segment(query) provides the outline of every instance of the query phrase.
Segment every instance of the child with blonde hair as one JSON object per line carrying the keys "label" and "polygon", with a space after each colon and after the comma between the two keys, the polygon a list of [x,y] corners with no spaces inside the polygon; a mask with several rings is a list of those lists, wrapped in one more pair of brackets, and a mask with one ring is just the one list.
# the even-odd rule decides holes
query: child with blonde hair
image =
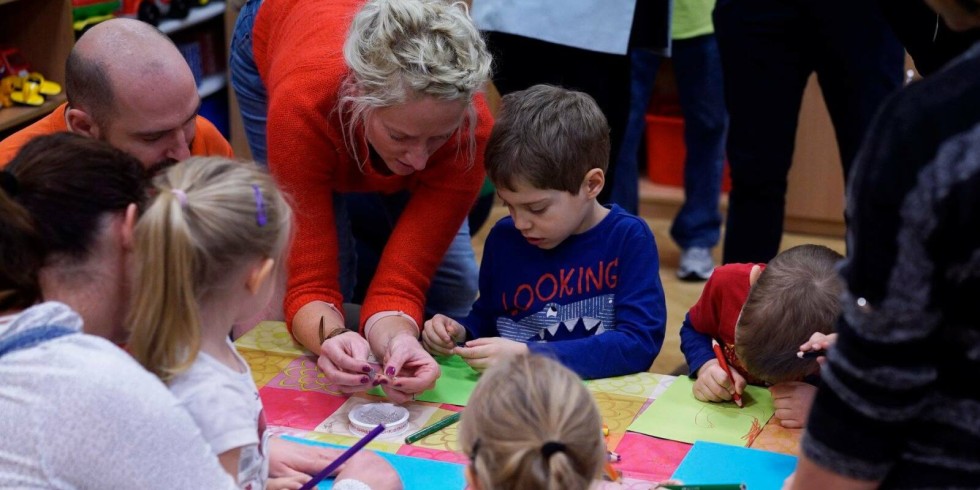
{"label": "child with blonde hair", "polygon": [[[252,165],[221,158],[192,158],[154,178],[155,195],[135,229],[136,282],[130,321],[132,329],[129,345],[136,359],[147,369],[163,380],[195,419],[214,453],[241,488],[264,489],[269,475],[269,447],[267,439],[261,401],[247,363],[237,352],[229,337],[234,325],[264,309],[273,294],[277,266],[285,256],[291,236],[292,211],[271,177]],[[281,478],[269,480],[268,488],[297,488],[311,477],[293,471]],[[343,470],[337,480],[346,478]]]}
{"label": "child with blonde hair", "polygon": [[598,477],[607,458],[600,413],[593,397],[576,374],[556,361],[542,355],[523,354],[500,361],[485,372],[477,385],[461,418],[459,441],[471,460],[466,470],[467,483],[475,490],[506,489],[588,489]]}

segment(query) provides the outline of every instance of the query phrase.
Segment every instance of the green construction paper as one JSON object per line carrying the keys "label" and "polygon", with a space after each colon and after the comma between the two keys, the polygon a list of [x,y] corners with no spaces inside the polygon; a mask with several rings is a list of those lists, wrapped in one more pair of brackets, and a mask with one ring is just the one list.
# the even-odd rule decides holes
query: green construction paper
{"label": "green construction paper", "polygon": [[775,412],[770,392],[765,387],[747,386],[742,395],[744,405],[741,409],[733,402],[714,403],[698,401],[691,392],[695,381],[686,376],[680,376],[639,415],[628,428],[628,430],[667,439],[690,443],[700,440],[749,447]]}
{"label": "green construction paper", "polygon": [[[460,356],[434,356],[441,369],[441,374],[434,388],[421,393],[416,397],[417,401],[444,403],[461,406],[466,406],[470,396],[475,387],[480,375],[477,371],[473,370]],[[372,395],[385,396],[380,387],[376,387],[367,392]]]}

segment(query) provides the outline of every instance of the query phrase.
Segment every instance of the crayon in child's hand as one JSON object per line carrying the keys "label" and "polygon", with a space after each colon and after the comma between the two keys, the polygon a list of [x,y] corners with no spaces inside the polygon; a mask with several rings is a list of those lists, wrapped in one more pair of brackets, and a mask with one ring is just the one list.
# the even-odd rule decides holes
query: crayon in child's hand
{"label": "crayon in child's hand", "polygon": [[712,347],[720,366],[721,366],[726,373],[734,391],[732,393],[735,404],[739,407],[743,407],[741,396],[737,391],[734,378],[729,367],[719,344],[712,338]]}

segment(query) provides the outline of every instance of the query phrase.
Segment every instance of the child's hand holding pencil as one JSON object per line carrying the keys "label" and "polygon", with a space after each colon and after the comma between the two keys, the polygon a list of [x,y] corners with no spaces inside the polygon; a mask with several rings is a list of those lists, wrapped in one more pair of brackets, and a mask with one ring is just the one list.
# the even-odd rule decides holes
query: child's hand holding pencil
{"label": "child's hand holding pencil", "polygon": [[707,402],[721,402],[733,400],[740,404],[740,396],[746,385],[746,381],[738,372],[728,369],[727,363],[723,364],[724,358],[720,353],[720,347],[715,343],[717,348],[716,358],[705,363],[699,368],[693,389],[693,393],[696,399]]}

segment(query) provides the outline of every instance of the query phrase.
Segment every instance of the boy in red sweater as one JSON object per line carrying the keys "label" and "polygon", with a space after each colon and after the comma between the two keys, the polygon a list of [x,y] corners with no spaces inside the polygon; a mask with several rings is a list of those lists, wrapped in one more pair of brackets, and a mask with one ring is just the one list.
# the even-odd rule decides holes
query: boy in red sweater
{"label": "boy in red sweater", "polygon": [[[800,350],[832,343],[835,322],[840,311],[839,298],[842,289],[834,266],[843,256],[825,247],[816,245],[801,245],[782,252],[767,264],[729,264],[716,268],[695,305],[691,308],[681,328],[681,349],[696,380],[693,391],[698,400],[715,402],[726,401],[741,393],[747,383],[769,385],[781,424],[787,427],[802,427],[817,387],[802,381],[819,370],[816,359],[801,359],[797,354]],[[713,353],[712,340],[717,341],[731,370],[731,381]]]}

